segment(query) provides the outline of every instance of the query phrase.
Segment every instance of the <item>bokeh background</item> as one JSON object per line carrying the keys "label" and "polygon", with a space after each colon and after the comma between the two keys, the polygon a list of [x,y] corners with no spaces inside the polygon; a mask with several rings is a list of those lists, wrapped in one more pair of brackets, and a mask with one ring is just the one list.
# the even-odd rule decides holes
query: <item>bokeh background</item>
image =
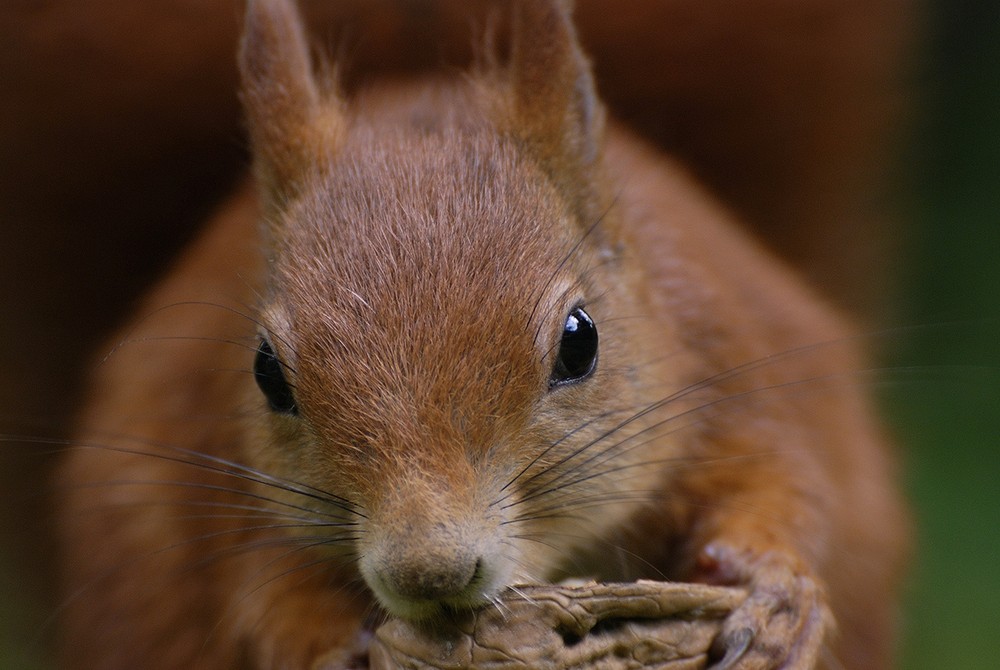
{"label": "bokeh background", "polygon": [[901,198],[910,238],[896,323],[915,326],[890,354],[891,363],[914,368],[900,371],[899,382],[886,389],[884,396],[903,443],[908,487],[917,510],[918,550],[906,611],[905,647],[901,668],[1000,668],[1000,407],[1000,4],[994,0],[939,0],[927,7],[924,47],[915,71],[910,141],[901,161]]}
{"label": "bokeh background", "polygon": [[[911,70],[913,96],[906,112],[896,191],[906,230],[899,296],[886,320],[899,326],[876,338],[888,369],[879,378],[878,390],[900,438],[906,485],[916,508],[918,551],[905,605],[904,647],[900,667],[914,670],[946,668],[1000,668],[1000,0],[940,0],[926,5],[921,48]],[[20,574],[5,565],[0,551],[0,670],[48,668],[45,651],[50,611],[27,596]]]}

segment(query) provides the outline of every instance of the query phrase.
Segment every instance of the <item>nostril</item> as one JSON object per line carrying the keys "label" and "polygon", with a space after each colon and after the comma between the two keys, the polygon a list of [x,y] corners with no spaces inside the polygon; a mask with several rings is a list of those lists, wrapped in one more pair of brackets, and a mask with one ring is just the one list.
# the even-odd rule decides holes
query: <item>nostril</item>
{"label": "nostril", "polygon": [[[373,524],[366,542],[360,546],[359,567],[365,581],[379,602],[389,613],[411,621],[431,618],[449,610],[474,608],[487,604],[507,579],[508,562],[495,534],[478,525],[451,523],[446,520],[426,520],[417,518],[420,523],[410,523],[404,526]],[[404,514],[393,511],[392,520]]]}
{"label": "nostril", "polygon": [[429,601],[443,601],[465,596],[482,577],[484,570],[483,558],[468,555],[446,557],[440,556],[404,559],[385,566],[381,573],[384,583],[399,596],[412,600]]}

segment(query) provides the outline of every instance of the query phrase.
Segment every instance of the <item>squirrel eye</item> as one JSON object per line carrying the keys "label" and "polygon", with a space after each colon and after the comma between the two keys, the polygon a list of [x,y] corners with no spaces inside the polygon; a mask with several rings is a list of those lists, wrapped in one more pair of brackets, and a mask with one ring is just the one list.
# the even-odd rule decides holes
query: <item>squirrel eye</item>
{"label": "squirrel eye", "polygon": [[598,347],[598,334],[594,322],[582,308],[577,307],[572,310],[567,317],[561,339],[558,352],[550,380],[550,387],[576,382],[590,375],[596,366]]}
{"label": "squirrel eye", "polygon": [[267,341],[261,340],[254,362],[254,376],[257,384],[265,396],[271,410],[280,413],[294,415],[298,414],[297,406],[291,389],[285,377],[282,364]]}

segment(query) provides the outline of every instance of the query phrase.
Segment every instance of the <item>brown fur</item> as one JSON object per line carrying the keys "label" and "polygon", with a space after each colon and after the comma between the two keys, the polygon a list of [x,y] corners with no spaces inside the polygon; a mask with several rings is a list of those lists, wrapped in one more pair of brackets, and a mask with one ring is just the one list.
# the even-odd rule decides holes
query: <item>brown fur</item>
{"label": "brown fur", "polygon": [[[260,198],[245,189],[231,199],[145,302],[112,354],[99,366],[73,451],[60,472],[66,594],[64,649],[72,667],[349,667],[377,604],[402,617],[434,617],[441,607],[482,606],[508,584],[580,574],[606,579],[661,577],[746,584],[753,597],[728,620],[719,648],[737,649],[747,629],[755,633],[736,667],[799,667],[816,657],[827,667],[883,668],[890,664],[895,593],[906,527],[882,439],[856,375],[864,368],[848,327],[794,276],[743,234],[723,207],[682,170],[613,124],[606,128],[587,65],[560,2],[519,1],[510,67],[463,79],[366,90],[348,101],[314,76],[295,10],[284,0],[250,1],[240,63]],[[594,376],[566,386],[547,383],[567,312],[581,303],[594,319],[602,338]],[[249,371],[260,337],[270,340],[293,387],[298,417],[270,411]]]}

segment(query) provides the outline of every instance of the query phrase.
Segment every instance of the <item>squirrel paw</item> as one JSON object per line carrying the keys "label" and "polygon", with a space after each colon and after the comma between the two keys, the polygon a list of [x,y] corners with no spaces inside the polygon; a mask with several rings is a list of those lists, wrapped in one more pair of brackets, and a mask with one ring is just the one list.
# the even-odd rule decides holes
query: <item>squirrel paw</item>
{"label": "squirrel paw", "polygon": [[726,575],[725,581],[747,584],[750,588],[750,595],[744,603],[729,615],[711,650],[712,658],[717,659],[711,669],[716,670],[806,670],[816,666],[826,635],[833,629],[833,618],[827,606],[824,590],[815,578],[794,569],[778,555],[768,555],[755,559],[749,559],[719,546],[712,545],[704,550],[715,571],[713,582]]}

